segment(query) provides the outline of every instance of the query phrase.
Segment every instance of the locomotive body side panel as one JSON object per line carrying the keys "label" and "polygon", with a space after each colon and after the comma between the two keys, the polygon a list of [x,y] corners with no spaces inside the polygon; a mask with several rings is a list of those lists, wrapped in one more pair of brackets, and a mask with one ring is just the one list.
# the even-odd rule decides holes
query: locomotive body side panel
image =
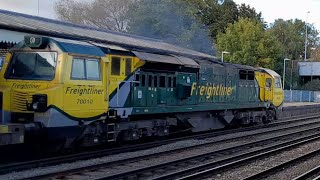
{"label": "locomotive body side panel", "polygon": [[44,138],[62,141],[65,147],[70,147],[74,142],[84,145],[89,145],[101,144],[119,139],[132,140],[147,136],[164,136],[170,134],[170,129],[189,130],[196,132],[222,128],[229,124],[244,125],[271,121],[275,116],[274,108],[280,106],[283,101],[283,94],[278,75],[272,71],[242,65],[223,63],[207,60],[198,60],[166,54],[149,53],[117,49],[113,50],[86,42],[43,37],[39,39],[31,37],[9,53],[1,72],[0,100],[1,106],[0,117],[0,144],[8,144],[6,135],[16,124],[9,123],[16,123],[23,129],[15,134],[12,143],[22,143],[24,139],[23,132],[37,132],[32,134],[43,135],[30,138],[35,140]]}

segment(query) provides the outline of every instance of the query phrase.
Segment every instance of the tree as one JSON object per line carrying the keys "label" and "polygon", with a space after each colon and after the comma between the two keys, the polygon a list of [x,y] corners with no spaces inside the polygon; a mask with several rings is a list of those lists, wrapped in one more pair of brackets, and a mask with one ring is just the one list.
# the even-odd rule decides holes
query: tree
{"label": "tree", "polygon": [[115,31],[126,31],[127,26],[128,22],[127,13],[129,9],[129,6],[137,0],[96,0],[88,2],[79,2],[72,0],[61,0],[57,2],[54,9],[57,14],[59,19],[71,22],[78,24],[83,24]]}
{"label": "tree", "polygon": [[247,18],[240,18],[239,21],[229,25],[226,29],[225,33],[219,33],[217,37],[217,48],[219,52],[226,51],[230,52],[230,55],[224,58],[227,62],[243,64],[254,66],[258,66],[270,68],[273,68],[275,60],[281,56],[281,47],[275,36],[270,33],[265,31],[262,23],[256,20],[251,19]]}
{"label": "tree", "polygon": [[78,24],[85,24],[86,22],[86,16],[87,16],[85,12],[87,11],[87,6],[90,4],[84,3],[80,3],[76,2],[73,0],[61,0],[55,4],[54,9],[59,19]]}
{"label": "tree", "polygon": [[316,47],[312,48],[311,49],[310,59],[316,61],[320,61],[320,47],[317,45]]}
{"label": "tree", "polygon": [[263,20],[261,16],[262,16],[261,12],[257,13],[255,9],[256,8],[251,8],[250,5],[247,5],[243,3],[240,5],[238,5],[238,19],[241,18],[248,18],[256,20],[260,22],[263,22]]}
{"label": "tree", "polygon": [[166,42],[178,45],[184,47],[207,53],[214,54],[213,46],[212,41],[208,33],[207,27],[200,23],[193,15],[195,12],[194,8],[183,1],[179,0],[178,1],[172,0],[141,0],[131,6],[128,15],[129,19],[128,28],[128,32],[134,34],[152,38],[160,39]]}
{"label": "tree", "polygon": [[[270,29],[269,30],[273,35],[277,37],[277,38],[281,44],[283,49],[284,49],[284,52],[282,56],[284,58],[288,58],[296,60],[301,59],[304,57],[305,41],[305,22],[302,21],[298,19],[285,21],[281,19],[278,19],[272,24]],[[315,27],[311,25],[307,25],[308,33],[308,41],[307,58],[310,57],[311,49],[312,48],[316,47],[319,41],[319,37],[318,36],[319,34]]]}
{"label": "tree", "polygon": [[244,4],[238,5],[232,0],[185,0],[189,5],[197,9],[195,16],[200,19],[202,23],[208,26],[210,31],[210,36],[216,41],[216,37],[219,32],[225,32],[225,28],[231,23],[237,22],[239,18],[249,18],[254,19],[260,22],[264,22],[261,17],[261,13],[257,13],[255,9],[249,6]]}

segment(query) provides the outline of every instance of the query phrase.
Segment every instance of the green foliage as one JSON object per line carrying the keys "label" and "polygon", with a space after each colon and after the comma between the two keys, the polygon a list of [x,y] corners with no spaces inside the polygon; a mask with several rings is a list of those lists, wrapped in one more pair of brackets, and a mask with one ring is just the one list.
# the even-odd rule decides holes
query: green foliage
{"label": "green foliage", "polygon": [[[58,18],[67,21],[117,31],[125,32],[158,39],[184,47],[211,54],[215,54],[215,47],[220,51],[215,55],[220,56],[222,51],[228,51],[232,53],[224,55],[224,60],[231,62],[245,64],[255,66],[260,66],[272,68],[280,74],[282,74],[283,69],[283,58],[289,58],[293,60],[298,60],[304,58],[305,32],[306,23],[299,19],[291,20],[287,20],[277,19],[268,29],[264,23],[260,13],[248,5],[242,4],[238,5],[232,0],[95,0],[83,2],[75,0],[59,0],[56,4],[55,9]],[[313,25],[307,24],[308,36],[308,41],[307,58],[311,58],[319,60],[320,55],[319,34]],[[214,41],[217,45],[212,45]]]}
{"label": "green foliage", "polygon": [[204,52],[211,54],[214,54],[212,41],[209,36],[207,28],[196,19],[193,15],[195,13],[195,9],[183,1],[179,0],[178,1],[172,0],[141,0],[131,6],[129,12],[129,21],[127,30],[130,33],[139,35],[163,40],[167,42],[199,51]]}
{"label": "green foliage", "polygon": [[250,5],[242,4],[238,6],[238,18],[248,18],[256,20],[256,21],[263,22],[263,20],[261,16],[262,16],[261,12],[257,13],[255,9],[250,7]]}
{"label": "green foliage", "polygon": [[261,13],[257,13],[254,8],[252,8],[248,5],[243,4],[237,5],[234,1],[230,0],[218,1],[220,0],[187,0],[185,1],[190,4],[188,5],[197,9],[197,13],[195,14],[203,23],[209,27],[210,32],[210,36],[215,40],[218,33],[221,32],[225,32],[225,28],[231,23],[237,22],[239,18],[247,18],[254,19],[262,23]]}
{"label": "green foliage", "polygon": [[[277,19],[271,26],[267,31],[277,38],[280,43],[281,49],[283,50],[281,56],[275,63],[274,69],[281,75],[283,71],[283,59],[288,58],[292,60],[300,60],[304,58],[305,44],[305,23],[301,20],[297,19],[293,20],[288,20],[286,21],[281,19]],[[310,56],[312,47],[316,47],[319,41],[318,32],[312,25],[307,25],[308,35],[308,41],[307,56],[307,60]],[[294,68],[294,73],[293,82],[298,82],[299,78],[298,73],[298,68]],[[286,87],[289,87],[290,83],[289,81],[285,81]],[[297,84],[292,87],[296,88],[300,85],[296,83]],[[285,77],[289,77],[287,73]]]}
{"label": "green foliage", "polygon": [[219,52],[226,51],[231,53],[223,58],[228,62],[243,64],[254,66],[258,66],[270,68],[273,68],[275,60],[281,56],[281,47],[275,36],[270,33],[265,31],[262,23],[256,20],[251,19],[247,18],[240,18],[239,21],[229,25],[226,29],[225,33],[219,33],[217,37],[217,48]]}
{"label": "green foliage", "polygon": [[[297,19],[293,20],[289,20],[285,21],[281,19],[279,19],[274,22],[269,30],[279,41],[281,45],[284,50],[283,58],[288,58],[296,60],[301,59],[303,59],[304,55],[305,41],[305,22],[302,21]],[[308,32],[308,41],[307,58],[309,57],[312,46],[314,48],[319,40],[318,34],[319,35],[318,31],[316,30],[314,26],[310,25],[307,26]]]}

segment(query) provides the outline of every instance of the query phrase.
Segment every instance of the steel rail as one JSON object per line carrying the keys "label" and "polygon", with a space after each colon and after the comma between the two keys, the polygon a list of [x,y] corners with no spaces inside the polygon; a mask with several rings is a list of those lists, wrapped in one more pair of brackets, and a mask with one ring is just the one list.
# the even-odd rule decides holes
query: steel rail
{"label": "steel rail", "polygon": [[[276,173],[280,171],[280,170],[291,166],[303,161],[311,158],[315,156],[320,155],[320,149],[317,149],[306,154],[290,160],[278,165],[263,171],[259,173],[257,173],[249,177],[245,178],[245,180],[250,180],[261,179]],[[295,178],[296,179],[305,179],[308,177],[310,177],[316,173],[319,173],[320,167],[318,168],[316,168],[311,171],[307,173],[305,173],[303,177]]]}
{"label": "steel rail", "polygon": [[[316,180],[320,179],[320,174],[319,176],[320,170],[320,166],[318,166],[314,168],[292,179],[293,180],[304,180],[310,178],[314,179],[312,180]],[[313,176],[317,176],[316,177],[312,178]]]}
{"label": "steel rail", "polygon": [[[292,137],[293,134],[298,135],[302,135],[300,133],[314,131],[318,134],[296,139],[298,140],[290,140],[289,142],[283,143],[279,145],[274,145],[270,147],[266,148],[268,150],[281,147],[294,143],[316,136],[320,139],[320,131],[319,133],[320,126],[314,127],[307,130],[294,132],[295,133],[290,133],[283,135],[271,138],[257,141],[240,145],[219,150],[212,152],[202,154],[175,161],[139,169],[109,176],[104,177],[103,179],[112,179],[125,178],[139,175],[147,172],[151,172],[156,170],[165,168],[166,167],[197,160],[198,159],[202,159],[213,155],[226,153],[226,151],[232,152],[236,149],[242,148],[246,149],[248,147],[265,143],[269,141],[275,141],[284,138]],[[101,168],[106,169],[110,168],[115,165],[111,163],[103,163],[105,164],[100,164],[88,167],[73,169],[57,173],[51,173],[42,175],[35,177],[31,178],[46,178],[53,177],[57,175],[62,176],[70,174],[74,174],[79,172],[96,170]],[[241,154],[240,156],[235,156],[238,158],[254,154],[265,151],[265,148],[264,150],[253,151],[255,152]],[[173,174],[164,175],[163,177],[159,177],[159,179],[167,179],[171,177],[177,177],[177,174],[173,173]],[[222,161],[214,162],[219,164],[229,162],[233,162],[235,157],[233,158]],[[199,168],[194,169],[188,169],[179,173],[189,173],[195,171],[199,171]],[[132,158],[136,161],[140,158]],[[127,161],[123,161],[119,164],[122,164]],[[202,168],[208,168],[206,167],[201,167]],[[141,161],[141,156],[140,159]]]}
{"label": "steel rail", "polygon": [[[226,161],[222,163],[222,165],[210,163],[191,168],[181,171],[160,177],[155,179],[159,180],[162,179],[173,177],[179,177],[178,179],[181,180],[198,179],[201,177],[207,177],[222,171],[228,170],[232,168],[232,167],[236,167],[245,164],[271,155],[276,154],[281,151],[287,150],[301,145],[315,141],[320,140],[320,133],[319,133],[315,135],[311,135],[310,137],[302,138],[298,140],[294,140],[289,143],[285,143],[282,145],[278,145],[274,147],[270,147],[262,150],[258,150],[257,152],[253,153],[249,153],[245,155],[240,155],[237,159],[233,158],[227,160],[229,161],[223,160]],[[186,174],[190,174],[191,175],[182,176]],[[190,173],[190,172],[196,172],[191,174]]]}
{"label": "steel rail", "polygon": [[[297,123],[301,121],[304,121],[308,119],[315,119],[320,117],[320,115],[315,115],[307,117],[300,117],[295,119],[279,121],[274,122],[269,124],[251,127],[248,127],[240,129],[233,129],[224,131],[212,132],[186,137],[181,137],[157,142],[153,142],[128,146],[124,147],[108,149],[93,151],[88,152],[55,157],[31,161],[15,163],[0,165],[0,174],[4,174],[9,173],[15,171],[20,171],[29,169],[33,168],[49,166],[64,163],[68,163],[80,160],[84,160],[88,159],[97,158],[113,154],[117,154],[127,152],[129,152],[151,148],[179,141],[190,139],[201,139],[213,137],[228,134],[253,130],[257,129],[261,129],[274,127],[282,125],[289,123]],[[277,128],[276,130],[272,130],[264,132],[242,136],[237,138],[227,139],[228,140],[233,140],[239,138],[243,138],[255,135],[259,135],[277,131],[279,131]],[[222,141],[217,141],[189,147],[185,148],[194,148],[215,143],[219,143],[225,140],[220,140]],[[287,129],[294,128],[301,125],[295,126],[281,129]],[[152,155],[160,155],[160,153]],[[305,124],[306,126],[311,124]],[[184,148],[179,150],[185,150]]]}
{"label": "steel rail", "polygon": [[[30,161],[14,163],[10,163],[2,165],[0,165],[0,174],[4,174],[9,173],[15,171],[20,171],[40,167],[55,165],[63,163],[68,163],[80,160],[84,160],[88,159],[97,158],[110,155],[112,154],[116,154],[141,150],[155,147],[167,144],[190,139],[203,139],[218,136],[229,134],[233,133],[244,132],[257,129],[263,129],[283,125],[289,123],[294,123],[307,120],[308,119],[315,119],[320,117],[320,115],[314,115],[307,117],[300,117],[295,119],[279,121],[274,122],[269,124],[243,128],[241,129],[234,129],[222,131],[205,133],[186,137],[182,137],[160,141],[134,145],[116,148],[106,149],[81,153],[42,159]],[[265,134],[263,133],[278,131],[276,130],[272,130],[270,131],[253,134],[254,135]],[[243,136],[238,138],[248,137],[246,136]],[[197,146],[191,146],[196,148]],[[218,143],[219,141],[213,142]],[[253,135],[248,135],[249,136]]]}

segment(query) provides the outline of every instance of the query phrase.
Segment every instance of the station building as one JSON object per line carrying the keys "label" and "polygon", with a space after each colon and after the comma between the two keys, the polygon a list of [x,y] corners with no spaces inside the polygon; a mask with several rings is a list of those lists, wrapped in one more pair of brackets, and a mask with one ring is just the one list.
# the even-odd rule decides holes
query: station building
{"label": "station building", "polygon": [[298,63],[299,73],[300,78],[303,84],[304,84],[315,79],[320,79],[320,62],[318,61],[303,61]]}

